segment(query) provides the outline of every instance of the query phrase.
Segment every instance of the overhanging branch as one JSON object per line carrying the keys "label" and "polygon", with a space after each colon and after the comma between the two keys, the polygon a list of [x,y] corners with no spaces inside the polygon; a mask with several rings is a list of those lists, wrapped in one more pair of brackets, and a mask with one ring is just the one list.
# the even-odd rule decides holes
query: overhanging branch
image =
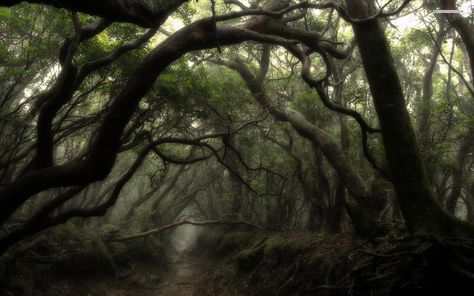
{"label": "overhanging branch", "polygon": [[155,228],[142,232],[130,235],[113,237],[110,237],[109,240],[113,242],[120,242],[140,238],[155,234],[159,234],[167,230],[172,229],[179,226],[189,224],[187,225],[202,226],[214,225],[235,226],[246,226],[255,229],[260,230],[275,231],[279,231],[280,229],[271,228],[267,227],[259,226],[246,221],[238,220],[210,220],[200,221],[185,220],[174,223]]}

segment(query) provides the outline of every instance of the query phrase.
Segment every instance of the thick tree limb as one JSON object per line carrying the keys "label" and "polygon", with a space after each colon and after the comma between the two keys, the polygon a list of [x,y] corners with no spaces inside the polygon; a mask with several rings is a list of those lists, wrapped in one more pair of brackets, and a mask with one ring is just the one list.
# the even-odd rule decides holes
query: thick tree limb
{"label": "thick tree limb", "polygon": [[16,0],[3,0],[0,4],[2,6],[13,6],[23,2],[49,5],[59,8],[64,8],[71,11],[80,12],[105,18],[115,22],[129,22],[143,27],[154,28],[160,26],[167,18],[171,12],[188,0],[102,0],[98,1],[92,0]]}
{"label": "thick tree limb", "polygon": [[357,172],[345,159],[340,147],[328,134],[318,127],[310,122],[300,112],[287,108],[281,108],[273,104],[267,96],[263,87],[245,65],[241,63],[233,61],[217,61],[220,63],[238,72],[245,82],[251,93],[262,108],[266,110],[277,120],[289,122],[297,132],[303,137],[309,140],[320,149],[326,158],[333,167],[345,185],[348,190],[349,194],[353,199],[345,203],[346,208],[357,230],[362,236],[371,237],[380,231],[384,232],[379,228],[375,219],[378,214],[378,210],[383,202],[379,197],[371,196],[368,186]]}
{"label": "thick tree limb", "polygon": [[[89,149],[84,159],[44,168],[25,174],[10,184],[0,188],[0,224],[4,222],[14,211],[33,195],[46,189],[64,186],[79,186],[104,179],[108,175],[114,164],[122,144],[121,139],[126,126],[132,117],[140,101],[153,85],[157,77],[172,63],[188,52],[216,47],[218,42],[220,46],[224,46],[249,41],[282,45],[295,44],[278,36],[266,35],[253,30],[266,23],[266,18],[256,18],[243,25],[216,27],[214,18],[207,18],[195,22],[181,29],[163,42],[147,56],[137,68],[124,89],[113,99],[108,111],[89,146]],[[95,5],[102,5],[111,1],[65,1],[57,1],[58,5],[83,5],[89,8]],[[283,7],[274,0],[266,9],[279,11],[288,7],[286,3]],[[172,5],[168,5],[169,11],[177,7],[183,1],[176,1]],[[12,5],[19,2],[10,0],[6,3]],[[37,3],[47,3],[42,0]]]}
{"label": "thick tree limb", "polygon": [[73,21],[76,33],[75,35],[66,39],[59,54],[59,60],[62,67],[61,72],[58,79],[50,89],[39,95],[36,106],[42,105],[37,122],[37,132],[36,155],[33,161],[33,168],[35,169],[47,167],[53,165],[53,149],[54,133],[52,129],[52,125],[54,118],[61,107],[65,105],[72,97],[76,89],[79,87],[80,83],[76,83],[78,75],[78,68],[73,62],[73,57],[80,43],[95,36],[101,32],[107,27],[109,23],[103,20],[94,25],[82,28],[80,23],[76,14],[73,14]]}
{"label": "thick tree limb", "polygon": [[[474,26],[470,22],[459,13],[444,13],[448,21],[455,29],[460,35],[462,40],[466,47],[467,52],[469,57],[471,69],[472,74],[474,71]],[[440,0],[440,5],[441,9],[446,10],[457,10],[456,0]]]}
{"label": "thick tree limb", "polygon": [[[415,233],[430,233],[442,236],[465,236],[474,234],[474,227],[448,214],[436,198],[421,157],[416,139],[409,115],[400,81],[383,28],[377,19],[365,22],[353,24],[353,28],[373,99],[374,104],[382,130],[382,137],[387,161],[390,169],[390,173],[403,215],[409,229]],[[355,0],[346,0],[347,4],[351,7],[351,13],[357,17],[361,15],[372,15],[375,1]]]}

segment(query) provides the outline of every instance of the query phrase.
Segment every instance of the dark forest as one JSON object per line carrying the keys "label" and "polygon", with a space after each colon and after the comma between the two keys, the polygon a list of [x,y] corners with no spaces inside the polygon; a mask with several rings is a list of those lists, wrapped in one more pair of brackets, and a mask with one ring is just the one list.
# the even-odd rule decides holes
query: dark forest
{"label": "dark forest", "polygon": [[181,295],[185,296],[292,295],[339,296],[474,295],[474,3],[469,0],[159,0],[0,0],[0,295],[64,296]]}

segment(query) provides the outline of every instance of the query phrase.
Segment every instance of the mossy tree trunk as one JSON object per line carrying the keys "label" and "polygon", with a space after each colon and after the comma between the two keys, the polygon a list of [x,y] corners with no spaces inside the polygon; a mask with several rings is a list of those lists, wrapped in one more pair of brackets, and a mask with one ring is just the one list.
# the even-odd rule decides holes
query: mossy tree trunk
{"label": "mossy tree trunk", "polygon": [[[474,235],[474,227],[457,219],[448,213],[437,200],[422,161],[416,139],[406,106],[400,80],[394,65],[389,45],[381,25],[378,19],[369,19],[364,21],[353,22],[353,28],[367,78],[382,131],[382,135],[385,152],[391,175],[402,213],[409,229],[414,233],[428,233],[443,236],[459,236]],[[352,0],[346,2],[353,19],[364,19],[376,13],[376,9],[373,0]]]}
{"label": "mossy tree trunk", "polygon": [[464,182],[466,177],[466,164],[468,156],[471,151],[474,144],[474,127],[468,130],[462,141],[456,156],[456,162],[452,169],[452,182],[450,194],[447,198],[446,203],[446,208],[450,213],[455,214],[456,210],[457,203],[462,191]]}

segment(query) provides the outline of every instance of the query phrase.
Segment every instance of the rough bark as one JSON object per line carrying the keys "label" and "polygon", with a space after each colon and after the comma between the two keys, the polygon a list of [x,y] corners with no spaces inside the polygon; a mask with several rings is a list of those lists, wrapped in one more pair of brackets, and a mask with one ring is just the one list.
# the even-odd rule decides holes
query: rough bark
{"label": "rough bark", "polygon": [[[400,207],[408,227],[412,232],[454,236],[474,234],[474,227],[454,218],[441,205],[436,198],[421,159],[418,146],[406,106],[401,84],[392,58],[388,42],[379,20],[371,19],[367,21],[352,23],[357,43],[371,91],[376,111],[380,122],[385,152],[397,197],[400,203]],[[373,14],[375,10],[373,1],[369,0],[346,1],[352,17],[362,19]]]}

